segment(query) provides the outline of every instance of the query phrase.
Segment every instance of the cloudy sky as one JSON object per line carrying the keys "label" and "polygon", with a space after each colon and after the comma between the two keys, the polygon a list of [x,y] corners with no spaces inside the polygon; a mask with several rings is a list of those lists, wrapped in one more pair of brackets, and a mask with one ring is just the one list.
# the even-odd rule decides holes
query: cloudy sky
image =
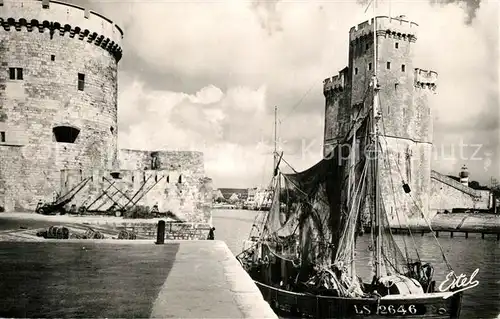
{"label": "cloudy sky", "polygon": [[[119,144],[124,148],[159,150],[202,150],[205,154],[207,176],[212,177],[216,187],[249,187],[268,183],[272,169],[273,114],[275,105],[279,107],[279,134],[285,157],[297,170],[302,170],[320,160],[324,125],[324,98],[322,94],[322,80],[335,74],[347,65],[348,33],[350,27],[369,18],[370,10],[365,13],[366,1],[345,0],[317,1],[184,1],[140,0],[132,1],[74,1],[103,13],[121,26],[125,34],[123,45],[124,57],[120,62],[119,87]],[[415,67],[436,70],[439,74],[438,94],[433,101],[436,156],[432,167],[446,174],[457,174],[461,166],[467,162],[473,178],[487,184],[491,176],[500,177],[498,78],[498,1],[466,1],[409,0],[389,2],[378,0],[379,14],[403,15],[420,24],[415,61]]]}

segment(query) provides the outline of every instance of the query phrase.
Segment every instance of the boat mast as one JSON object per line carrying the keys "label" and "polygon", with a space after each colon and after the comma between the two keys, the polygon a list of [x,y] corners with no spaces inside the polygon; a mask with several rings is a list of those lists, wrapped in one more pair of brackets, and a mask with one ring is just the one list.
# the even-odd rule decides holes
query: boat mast
{"label": "boat mast", "polygon": [[374,150],[373,166],[374,170],[374,197],[375,223],[375,268],[375,275],[378,280],[381,276],[381,260],[382,256],[381,247],[380,211],[380,205],[379,200],[380,196],[379,177],[379,163],[378,159],[379,155],[378,138],[378,124],[379,112],[377,103],[378,101],[378,90],[379,92],[377,77],[377,37],[376,33],[377,29],[376,14],[376,10],[377,0],[373,0],[373,30],[374,70],[372,86],[373,84],[372,123],[372,139]]}
{"label": "boat mast", "polygon": [[274,171],[276,167],[277,161],[277,106],[275,106],[274,117],[274,143],[273,162],[273,178],[274,176]]}

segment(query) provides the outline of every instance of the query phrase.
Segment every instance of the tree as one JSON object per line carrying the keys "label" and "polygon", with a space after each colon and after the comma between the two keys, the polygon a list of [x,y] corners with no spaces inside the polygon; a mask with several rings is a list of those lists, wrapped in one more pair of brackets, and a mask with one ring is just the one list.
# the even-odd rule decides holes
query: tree
{"label": "tree", "polygon": [[233,193],[229,199],[229,202],[233,204],[237,202],[238,200],[239,202],[239,197],[238,194],[234,193]]}
{"label": "tree", "polygon": [[480,183],[476,181],[473,181],[469,182],[469,187],[475,189],[477,189],[481,187]]}

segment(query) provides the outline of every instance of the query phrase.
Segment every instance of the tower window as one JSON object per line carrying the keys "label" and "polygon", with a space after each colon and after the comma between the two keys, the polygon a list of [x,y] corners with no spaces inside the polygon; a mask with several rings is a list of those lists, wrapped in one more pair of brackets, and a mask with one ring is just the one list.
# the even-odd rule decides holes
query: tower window
{"label": "tower window", "polygon": [[372,63],[369,63],[368,68],[370,70],[372,70]]}
{"label": "tower window", "polygon": [[3,132],[0,132],[0,142],[5,142],[6,140],[6,136],[5,132],[1,131]]}
{"label": "tower window", "polygon": [[391,68],[391,63],[389,62],[387,62],[387,67],[386,65],[387,69],[389,69]]}
{"label": "tower window", "polygon": [[56,142],[69,143],[74,143],[80,132],[80,130],[79,129],[67,126],[59,126],[53,128],[53,133],[56,140]]}
{"label": "tower window", "polygon": [[23,80],[23,69],[21,68],[9,68],[9,79],[12,80]]}
{"label": "tower window", "polygon": [[397,41],[395,44],[395,48],[398,49],[399,48],[399,44]]}
{"label": "tower window", "polygon": [[355,68],[355,75],[359,74],[358,73],[358,68]]}
{"label": "tower window", "polygon": [[55,61],[55,55],[51,55],[51,61]]}
{"label": "tower window", "polygon": [[405,72],[405,66],[403,63],[401,66],[401,71],[404,72]]}
{"label": "tower window", "polygon": [[78,74],[78,90],[82,91],[84,90],[85,80],[85,74],[79,73]]}
{"label": "tower window", "polygon": [[111,175],[113,179],[121,179],[120,174],[120,172],[111,172],[110,175]]}

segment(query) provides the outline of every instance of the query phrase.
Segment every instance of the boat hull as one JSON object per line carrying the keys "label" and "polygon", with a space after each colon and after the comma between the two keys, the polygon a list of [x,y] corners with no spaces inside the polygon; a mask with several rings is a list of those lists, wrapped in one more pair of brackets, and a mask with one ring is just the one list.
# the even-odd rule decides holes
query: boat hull
{"label": "boat hull", "polygon": [[446,293],[432,293],[419,295],[393,296],[388,296],[380,298],[348,298],[312,295],[287,291],[255,281],[263,296],[277,314],[290,318],[385,318],[415,318],[458,319],[460,314],[462,294],[458,292],[445,300]]}

